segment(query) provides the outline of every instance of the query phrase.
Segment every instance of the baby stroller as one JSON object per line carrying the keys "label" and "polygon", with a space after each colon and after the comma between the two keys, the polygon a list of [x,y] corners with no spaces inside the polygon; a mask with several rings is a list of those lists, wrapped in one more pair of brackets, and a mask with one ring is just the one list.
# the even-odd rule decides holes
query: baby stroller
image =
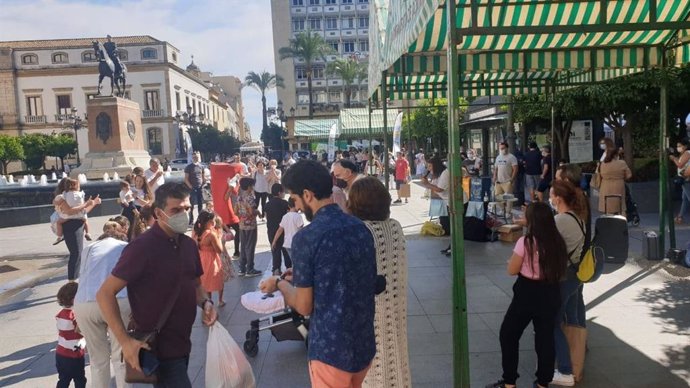
{"label": "baby stroller", "polygon": [[637,204],[631,194],[631,191],[628,184],[625,184],[626,207],[627,217],[627,221],[634,226],[639,226],[640,222],[640,218],[638,209]]}
{"label": "baby stroller", "polygon": [[246,354],[251,357],[255,357],[258,352],[259,331],[270,330],[276,341],[283,341],[290,340],[303,341],[307,345],[309,322],[309,318],[301,315],[286,307],[283,311],[254,320],[250,322],[251,328],[246,333],[246,338],[243,347]]}

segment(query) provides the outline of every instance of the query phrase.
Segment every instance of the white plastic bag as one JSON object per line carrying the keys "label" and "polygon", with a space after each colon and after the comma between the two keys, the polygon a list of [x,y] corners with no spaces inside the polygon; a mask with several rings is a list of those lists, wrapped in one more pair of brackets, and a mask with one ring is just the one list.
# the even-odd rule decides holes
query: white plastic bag
{"label": "white plastic bag", "polygon": [[240,348],[224,327],[217,322],[209,328],[209,334],[207,344],[207,355],[205,373],[206,388],[255,388],[255,380],[251,366]]}

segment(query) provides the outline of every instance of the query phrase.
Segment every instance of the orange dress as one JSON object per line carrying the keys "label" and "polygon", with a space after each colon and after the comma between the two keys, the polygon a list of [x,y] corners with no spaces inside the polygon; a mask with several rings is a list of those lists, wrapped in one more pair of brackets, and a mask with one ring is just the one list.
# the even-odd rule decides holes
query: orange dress
{"label": "orange dress", "polygon": [[213,292],[223,290],[223,278],[222,263],[220,254],[216,252],[211,243],[213,236],[209,236],[212,231],[208,230],[202,234],[201,242],[199,244],[199,250],[203,272],[201,279],[201,284],[207,292]]}

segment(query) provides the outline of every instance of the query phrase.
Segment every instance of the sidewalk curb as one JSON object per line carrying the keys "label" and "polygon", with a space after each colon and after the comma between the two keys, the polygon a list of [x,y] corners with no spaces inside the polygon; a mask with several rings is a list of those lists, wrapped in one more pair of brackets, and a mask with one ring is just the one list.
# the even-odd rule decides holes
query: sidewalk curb
{"label": "sidewalk curb", "polygon": [[18,291],[24,289],[31,288],[42,282],[55,276],[65,271],[65,267],[61,267],[36,275],[28,275],[0,285],[0,304],[12,296]]}

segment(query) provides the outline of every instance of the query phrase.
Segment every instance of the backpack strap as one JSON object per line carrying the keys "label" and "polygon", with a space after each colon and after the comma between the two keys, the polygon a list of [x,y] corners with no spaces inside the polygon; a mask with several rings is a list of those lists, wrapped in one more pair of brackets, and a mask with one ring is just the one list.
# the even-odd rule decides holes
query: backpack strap
{"label": "backpack strap", "polygon": [[[586,240],[586,231],[584,225],[583,226],[584,222],[582,224],[576,215],[569,211],[565,213],[573,218],[579,226],[585,240]],[[577,249],[577,246],[576,248],[568,253],[568,260],[573,266],[580,265],[572,262],[571,258]],[[583,246],[582,251],[586,250],[584,245],[585,241],[583,241]],[[582,253],[580,256],[581,256],[582,259]]]}

